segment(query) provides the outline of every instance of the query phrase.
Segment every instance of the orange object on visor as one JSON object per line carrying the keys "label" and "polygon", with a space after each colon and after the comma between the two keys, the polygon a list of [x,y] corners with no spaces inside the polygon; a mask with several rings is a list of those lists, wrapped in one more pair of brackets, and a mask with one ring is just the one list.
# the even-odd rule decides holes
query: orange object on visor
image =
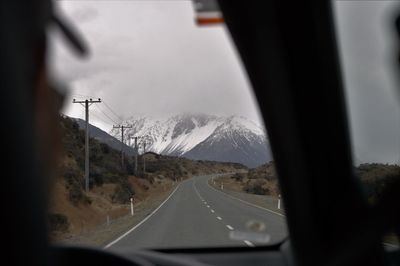
{"label": "orange object on visor", "polygon": [[193,0],[196,15],[196,19],[197,25],[212,25],[224,23],[224,20],[217,1],[215,0]]}
{"label": "orange object on visor", "polygon": [[200,25],[220,24],[224,23],[224,19],[221,17],[197,17],[196,20],[197,24]]}

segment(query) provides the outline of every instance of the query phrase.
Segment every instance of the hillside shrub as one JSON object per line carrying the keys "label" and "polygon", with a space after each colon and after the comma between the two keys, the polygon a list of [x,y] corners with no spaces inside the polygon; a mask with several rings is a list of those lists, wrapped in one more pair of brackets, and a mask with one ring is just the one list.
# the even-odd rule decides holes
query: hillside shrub
{"label": "hillside shrub", "polygon": [[90,178],[89,178],[91,182],[89,183],[91,183],[91,187],[94,186],[99,186],[101,187],[104,183],[104,177],[102,173],[94,172],[95,173],[90,173]]}
{"label": "hillside shrub", "polygon": [[245,177],[243,174],[239,173],[236,173],[230,177],[236,181],[241,182],[242,182]]}
{"label": "hillside shrub", "polygon": [[107,172],[103,174],[103,182],[106,183],[117,183],[121,181],[119,180],[126,178],[122,176],[121,175],[109,172]]}
{"label": "hillside shrub", "polygon": [[50,213],[49,215],[48,213],[49,231],[52,232],[56,231],[61,232],[67,232],[69,229],[69,223],[68,219],[65,215],[58,213]]}
{"label": "hillside shrub", "polygon": [[147,163],[146,164],[146,172],[150,173],[154,173],[160,170],[160,163],[149,162]]}
{"label": "hillside shrub", "polygon": [[75,205],[79,205],[79,203],[87,204],[91,204],[92,202],[92,200],[85,194],[84,193],[82,188],[78,185],[76,185],[76,183],[73,184],[67,187],[68,191],[68,197],[72,204],[73,203]]}
{"label": "hillside shrub", "polygon": [[265,186],[266,182],[265,181],[261,179],[256,179],[258,180],[250,180],[244,185],[243,190],[248,193],[260,195],[265,195],[270,193],[269,189]]}
{"label": "hillside shrub", "polygon": [[114,190],[114,192],[112,196],[112,201],[115,203],[119,203],[124,204],[129,202],[131,197],[135,194],[131,184],[130,184],[128,180],[124,179],[120,182],[118,183]]}
{"label": "hillside shrub", "polygon": [[380,199],[387,189],[391,187],[396,181],[400,179],[400,167],[397,165],[380,164],[376,163],[372,163],[370,164],[362,164],[356,168],[356,174],[362,182],[363,187],[366,195],[368,199],[371,203],[375,203]]}
{"label": "hillside shrub", "polygon": [[100,148],[102,153],[107,154],[111,153],[110,152],[110,148],[107,144],[103,143],[100,143]]}
{"label": "hillside shrub", "polygon": [[126,174],[131,175],[133,175],[135,171],[134,172],[135,168],[134,169],[133,159],[132,161],[127,159],[126,158],[124,165],[125,169],[124,169]]}
{"label": "hillside shrub", "polygon": [[63,177],[66,183],[66,188],[68,192],[68,197],[69,201],[75,205],[78,205],[79,203],[90,204],[91,202],[90,198],[87,197],[83,192],[84,182],[83,177],[83,173],[79,170],[72,166],[67,166],[62,169],[63,175]]}

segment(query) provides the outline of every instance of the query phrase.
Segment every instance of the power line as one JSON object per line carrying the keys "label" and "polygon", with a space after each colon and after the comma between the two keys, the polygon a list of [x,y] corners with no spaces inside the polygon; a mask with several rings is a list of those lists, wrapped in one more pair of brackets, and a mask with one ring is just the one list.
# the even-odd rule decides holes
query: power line
{"label": "power line", "polygon": [[[95,118],[108,125],[111,126],[116,122],[113,119],[111,123],[103,119],[101,115],[99,113],[93,112],[92,114]],[[101,111],[99,110],[98,109],[98,105],[95,105],[96,109],[92,110],[95,111],[96,111],[97,108],[97,111]],[[86,111],[82,110],[82,116],[84,116],[84,112]],[[71,94],[77,96],[77,95],[81,95],[79,94]],[[83,96],[82,94],[81,96]]]}
{"label": "power line", "polygon": [[114,125],[113,124],[106,121],[101,117],[98,115],[96,114],[98,113],[92,113],[92,115],[102,122],[110,126]]}
{"label": "power line", "polygon": [[[102,101],[102,102],[105,106],[121,124],[123,121],[123,120],[105,101]],[[73,96],[75,96],[89,98],[96,98],[94,97],[89,95],[74,93],[70,94]],[[118,123],[114,121],[116,120],[112,118],[110,118],[103,110],[99,110],[108,117],[112,122],[116,124]],[[98,108],[100,109],[100,107]]]}
{"label": "power line", "polygon": [[113,124],[117,124],[118,123],[104,112],[102,111],[104,110],[100,109],[97,105],[96,108],[98,110],[106,117],[111,121],[112,121]]}
{"label": "power line", "polygon": [[116,114],[113,110],[107,103],[103,101],[104,105],[115,115],[115,118],[116,116],[121,123],[123,120],[121,117]]}
{"label": "power line", "polygon": [[[101,109],[102,112],[108,114],[108,115],[113,121],[117,121],[119,122],[118,123],[122,123],[124,121],[119,117],[118,116],[116,120],[115,119],[116,115],[112,116],[111,114],[115,114],[112,112],[111,113],[99,106],[98,108]],[[117,123],[118,122],[115,122],[113,123]]]}

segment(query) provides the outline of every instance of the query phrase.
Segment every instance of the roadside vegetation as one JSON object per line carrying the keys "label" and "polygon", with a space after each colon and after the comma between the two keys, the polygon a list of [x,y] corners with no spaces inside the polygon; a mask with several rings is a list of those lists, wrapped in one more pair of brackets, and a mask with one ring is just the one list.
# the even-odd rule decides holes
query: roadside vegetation
{"label": "roadside vegetation", "polygon": [[[230,176],[230,179],[234,180],[237,186],[241,191],[252,194],[261,195],[277,196],[280,194],[279,189],[278,182],[275,170],[274,162],[269,162],[258,167],[250,169],[246,172],[236,173]],[[238,190],[237,188],[234,190]]]}
{"label": "roadside vegetation", "polygon": [[[243,165],[231,163],[223,163],[207,161],[195,161],[187,159],[148,153],[142,156],[138,156],[138,174],[134,176],[134,158],[126,155],[123,167],[121,163],[121,152],[93,138],[90,138],[90,173],[89,180],[90,190],[87,194],[84,190],[84,181],[85,131],[80,129],[76,121],[70,118],[61,116],[60,121],[63,132],[62,144],[63,150],[63,157],[60,163],[58,177],[52,182],[49,219],[49,228],[53,239],[62,239],[89,231],[107,222],[108,219],[116,219],[130,214],[130,198],[133,197],[136,205],[145,210],[147,206],[154,206],[156,197],[158,202],[162,196],[167,194],[178,182],[195,175],[232,172],[238,169],[247,169]],[[144,159],[146,171],[143,171],[143,163]]]}
{"label": "roadside vegetation", "polygon": [[[396,165],[372,163],[370,164],[362,164],[354,169],[355,174],[360,180],[366,196],[369,202],[374,203],[379,199],[388,187],[400,178],[400,166]],[[230,176],[231,179],[235,181],[236,185],[244,192],[252,194],[276,196],[280,194],[276,171],[275,170],[274,162],[269,162],[253,169],[249,169],[247,173],[237,173]]]}
{"label": "roadside vegetation", "polygon": [[374,204],[378,201],[389,187],[393,184],[400,179],[400,166],[396,165],[382,164],[374,163],[369,164],[361,164],[356,168],[355,172],[361,181],[363,185],[364,191],[369,201]]}

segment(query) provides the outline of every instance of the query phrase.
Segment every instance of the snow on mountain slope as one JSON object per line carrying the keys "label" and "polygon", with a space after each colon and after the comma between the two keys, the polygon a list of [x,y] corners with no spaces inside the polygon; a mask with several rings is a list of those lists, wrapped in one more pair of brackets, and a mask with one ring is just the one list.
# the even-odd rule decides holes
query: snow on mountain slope
{"label": "snow on mountain slope", "polygon": [[242,117],[229,117],[206,139],[184,155],[186,158],[232,162],[238,162],[248,166],[249,167],[255,167],[271,160],[271,155],[265,135],[262,129],[252,122]]}
{"label": "snow on mountain slope", "polygon": [[[155,117],[139,115],[132,117],[125,122],[133,127],[126,130],[126,135],[136,136],[139,137],[139,143],[146,142],[146,150],[162,154],[177,156],[183,156],[198,159],[206,159],[211,158],[218,161],[229,161],[243,163],[249,166],[254,166],[270,160],[269,150],[265,134],[263,128],[246,118],[238,116],[232,116],[226,117],[210,115],[189,115],[177,115],[169,117]],[[117,136],[120,133],[114,129],[110,133]],[[229,153],[235,150],[233,158]],[[228,154],[223,154],[225,150]]]}

